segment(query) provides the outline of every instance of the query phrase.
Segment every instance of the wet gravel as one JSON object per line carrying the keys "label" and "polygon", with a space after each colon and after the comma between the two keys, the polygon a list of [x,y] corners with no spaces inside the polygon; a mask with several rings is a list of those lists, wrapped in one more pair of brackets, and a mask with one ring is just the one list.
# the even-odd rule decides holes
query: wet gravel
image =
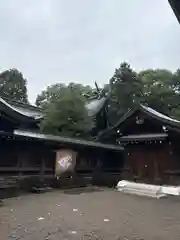
{"label": "wet gravel", "polygon": [[159,199],[159,200],[123,194],[109,189],[105,189],[101,191],[86,191],[82,190],[64,191],[57,191],[41,194],[32,194],[6,200],[4,204],[0,208],[0,240],[15,240],[19,239],[30,240],[40,240],[49,239],[54,240],[83,239],[130,240],[180,240],[180,199],[176,198]]}

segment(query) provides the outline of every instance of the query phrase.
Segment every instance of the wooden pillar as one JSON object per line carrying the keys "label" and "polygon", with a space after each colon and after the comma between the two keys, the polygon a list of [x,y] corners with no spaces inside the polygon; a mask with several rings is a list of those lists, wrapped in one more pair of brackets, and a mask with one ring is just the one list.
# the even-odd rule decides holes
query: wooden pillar
{"label": "wooden pillar", "polygon": [[40,174],[40,179],[43,183],[44,179],[45,167],[45,160],[43,156],[41,163]]}
{"label": "wooden pillar", "polygon": [[17,164],[18,172],[19,178],[22,174],[21,170],[23,159],[21,154],[18,154],[18,163]]}

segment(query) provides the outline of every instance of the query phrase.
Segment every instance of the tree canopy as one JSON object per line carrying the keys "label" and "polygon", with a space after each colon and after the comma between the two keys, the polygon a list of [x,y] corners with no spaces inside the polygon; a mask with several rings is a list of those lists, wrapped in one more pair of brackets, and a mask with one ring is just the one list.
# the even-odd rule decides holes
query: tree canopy
{"label": "tree canopy", "polygon": [[178,118],[180,118],[180,104],[179,106],[180,98],[180,72],[179,68],[175,73],[165,69],[147,69],[142,71],[138,73],[132,70],[128,63],[122,63],[119,68],[115,70],[114,76],[110,79],[109,84],[111,87],[111,97],[109,103],[109,114],[112,122],[116,122],[123,114],[133,107],[133,105],[142,103],[147,105],[164,114]]}
{"label": "tree canopy", "polygon": [[134,106],[132,105],[139,103],[142,95],[142,88],[141,84],[142,84],[139,78],[139,76],[136,72],[132,70],[129,64],[125,62],[123,62],[118,69],[116,69],[114,74],[109,83],[111,91],[111,96],[109,100],[109,116],[113,123],[117,121],[121,116],[131,108]]}
{"label": "tree canopy", "polygon": [[27,81],[23,76],[21,72],[16,69],[9,69],[11,70],[7,70],[1,73],[0,74],[0,97],[4,97],[19,101],[21,102],[28,103],[27,86]]}
{"label": "tree canopy", "polygon": [[36,101],[36,105],[44,108],[48,103],[57,101],[60,97],[62,93],[63,95],[65,90],[66,91],[68,86],[68,90],[69,89],[71,89],[79,95],[81,95],[82,99],[85,101],[90,97],[94,95],[94,89],[87,85],[88,86],[85,86],[81,84],[71,83],[67,86],[67,85],[59,83],[56,84],[48,86],[46,90],[43,91],[37,96]]}
{"label": "tree canopy", "polygon": [[143,90],[142,88],[143,94],[143,98],[142,102],[146,102],[149,106],[155,109],[168,115],[171,114],[173,108],[176,100],[177,95],[175,91],[174,92],[173,81],[173,73],[167,70],[163,69],[157,69],[155,70],[149,69],[139,73],[140,78],[142,82]]}
{"label": "tree canopy", "polygon": [[45,115],[44,119],[41,123],[41,130],[48,133],[60,134],[65,136],[76,137],[88,137],[92,126],[92,119],[88,115],[87,108],[86,110],[85,104],[84,97],[80,94],[79,89],[73,88],[71,83],[67,86],[61,86],[60,89],[61,89],[59,94],[55,95],[46,102]]}
{"label": "tree canopy", "polygon": [[[180,71],[179,69],[174,73],[166,69],[148,69],[138,72],[134,71],[128,63],[125,62],[121,63],[119,68],[115,69],[115,72],[109,82],[105,85],[105,89],[110,89],[111,94],[108,103],[108,118],[112,124],[116,123],[120,117],[137,104],[145,104],[164,114],[180,119]],[[95,90],[89,86],[85,86],[81,84],[70,83],[69,85],[59,84],[51,85],[37,97],[36,103],[37,105],[45,108],[46,112],[46,117],[42,125],[44,129],[49,129],[47,128],[55,129],[63,134],[76,136],[77,134],[82,135],[83,130],[87,132],[88,123],[90,120],[87,115],[87,110],[83,107],[88,98],[94,96]],[[78,118],[83,115],[83,119]]]}
{"label": "tree canopy", "polygon": [[[126,62],[122,62],[119,67],[115,71],[112,77],[105,85],[104,91],[110,91],[111,93],[108,102],[108,108],[107,112],[109,121],[113,124],[117,122],[119,118],[135,105],[140,103],[145,104],[164,114],[180,119],[180,68],[175,73],[166,69],[148,69],[138,72],[132,69],[130,65]],[[59,83],[49,86],[37,96],[36,105],[42,107],[45,112],[45,117],[41,124],[41,130],[53,133],[60,133],[69,136],[82,136],[87,134],[91,128],[92,124],[92,120],[88,115],[85,105],[88,99],[97,96],[97,89],[81,84],[73,83],[73,82],[67,85]],[[28,104],[27,87],[27,81],[17,69],[10,69],[0,73],[0,96],[9,98],[23,102]]]}

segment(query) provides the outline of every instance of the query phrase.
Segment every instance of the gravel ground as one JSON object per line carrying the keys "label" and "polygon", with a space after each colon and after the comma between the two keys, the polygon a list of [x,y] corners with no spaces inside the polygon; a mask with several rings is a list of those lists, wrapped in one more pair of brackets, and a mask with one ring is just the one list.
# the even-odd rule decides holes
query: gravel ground
{"label": "gravel ground", "polygon": [[83,239],[130,240],[180,240],[180,199],[175,198],[159,199],[159,200],[127,195],[108,189],[104,189],[100,192],[97,188],[96,191],[75,190],[59,191],[55,191],[43,194],[33,194],[5,200],[4,206],[0,206],[0,240],[22,239],[27,240],[38,240],[49,239],[54,240]]}

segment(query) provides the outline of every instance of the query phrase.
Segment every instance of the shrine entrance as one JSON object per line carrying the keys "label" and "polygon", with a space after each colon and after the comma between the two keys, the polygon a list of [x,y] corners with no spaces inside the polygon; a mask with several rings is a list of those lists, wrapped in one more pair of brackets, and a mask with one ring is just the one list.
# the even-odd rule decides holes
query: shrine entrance
{"label": "shrine entrance", "polygon": [[[125,149],[125,153],[122,172],[122,179],[131,181],[161,185],[161,184],[170,185],[179,185],[180,179],[180,160],[179,162],[180,154],[179,148],[180,134],[180,121],[164,115],[156,110],[144,105],[139,105],[128,111],[108,132],[104,136],[104,140],[112,139],[117,144],[123,144]],[[103,140],[103,136],[102,134],[101,141]]]}
{"label": "shrine entrance", "polygon": [[152,146],[138,145],[140,146],[135,145],[137,146],[132,146],[128,148],[128,150],[126,154],[127,163],[134,180],[134,181],[139,182],[148,183],[150,184],[161,183],[163,179],[161,178],[163,178],[162,159],[164,163],[164,166],[167,161],[166,160],[168,155],[167,155],[163,146],[154,147],[152,144]]}

